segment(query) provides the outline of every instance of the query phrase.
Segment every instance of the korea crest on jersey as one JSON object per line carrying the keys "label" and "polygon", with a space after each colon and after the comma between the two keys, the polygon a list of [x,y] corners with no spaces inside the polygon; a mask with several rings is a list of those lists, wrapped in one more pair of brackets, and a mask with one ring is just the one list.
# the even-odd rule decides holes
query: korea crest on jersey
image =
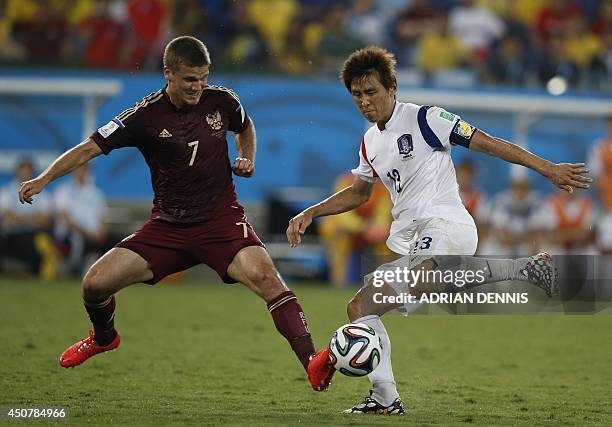
{"label": "korea crest on jersey", "polygon": [[413,144],[412,135],[408,134],[405,134],[397,139],[399,154],[403,156],[403,159],[408,159],[414,157],[413,153],[414,148]]}

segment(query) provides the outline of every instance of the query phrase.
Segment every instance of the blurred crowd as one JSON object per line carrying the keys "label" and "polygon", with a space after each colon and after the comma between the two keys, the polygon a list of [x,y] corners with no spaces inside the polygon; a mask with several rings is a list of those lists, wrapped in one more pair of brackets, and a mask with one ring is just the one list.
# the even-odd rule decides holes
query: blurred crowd
{"label": "blurred crowd", "polygon": [[0,0],[0,61],[10,65],[79,66],[122,70],[159,69],[162,50],[166,42],[177,35],[190,34],[201,38],[210,48],[217,69],[240,71],[277,72],[306,75],[337,73],[339,65],[352,50],[370,44],[382,45],[396,53],[400,68],[407,71],[417,83],[483,84],[487,85],[544,86],[554,77],[562,78],[569,87],[612,91],[612,0],[175,0]]}
{"label": "blurred crowd", "polygon": [[32,159],[23,158],[17,163],[14,179],[0,189],[0,273],[25,271],[46,281],[54,280],[59,274],[80,275],[99,254],[112,246],[113,242],[108,241],[106,222],[106,198],[95,185],[88,165],[84,165],[71,174],[70,178],[54,188],[51,192],[44,192],[36,196],[36,201],[31,205],[20,203],[17,196],[20,183],[34,178],[36,173]]}

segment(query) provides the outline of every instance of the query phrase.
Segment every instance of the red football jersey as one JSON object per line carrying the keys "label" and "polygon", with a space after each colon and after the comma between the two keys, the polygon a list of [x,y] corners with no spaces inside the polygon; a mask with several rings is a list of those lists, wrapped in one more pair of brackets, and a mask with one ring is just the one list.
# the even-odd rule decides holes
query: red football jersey
{"label": "red football jersey", "polygon": [[237,201],[228,151],[226,135],[229,130],[238,134],[247,128],[249,120],[236,94],[227,88],[209,85],[203,92],[198,105],[176,108],[171,102],[165,88],[145,97],[137,104],[121,113],[90,136],[105,154],[122,147],[137,147],[143,155],[150,169],[154,194],[152,218],[184,223],[202,222],[210,218],[216,210],[233,206],[242,209]]}

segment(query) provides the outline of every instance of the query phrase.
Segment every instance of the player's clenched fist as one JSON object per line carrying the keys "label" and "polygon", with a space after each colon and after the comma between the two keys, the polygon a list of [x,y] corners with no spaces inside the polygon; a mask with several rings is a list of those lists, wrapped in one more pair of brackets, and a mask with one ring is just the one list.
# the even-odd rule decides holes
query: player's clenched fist
{"label": "player's clenched fist", "polygon": [[236,159],[232,168],[234,172],[237,176],[247,177],[251,177],[254,172],[254,163],[249,159],[240,157]]}
{"label": "player's clenched fist", "polygon": [[40,179],[35,179],[21,183],[19,191],[19,199],[22,204],[25,203],[31,204],[33,200],[33,196],[41,192],[45,185]]}
{"label": "player's clenched fist", "polygon": [[301,237],[305,232],[307,228],[312,222],[312,215],[305,211],[293,217],[290,221],[286,232],[288,240],[292,248],[301,243]]}

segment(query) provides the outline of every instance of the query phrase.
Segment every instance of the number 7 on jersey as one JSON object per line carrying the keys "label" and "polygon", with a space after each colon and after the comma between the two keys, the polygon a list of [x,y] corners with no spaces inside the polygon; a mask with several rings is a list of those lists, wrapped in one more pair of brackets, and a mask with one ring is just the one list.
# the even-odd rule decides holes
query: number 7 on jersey
{"label": "number 7 on jersey", "polygon": [[193,149],[191,157],[189,164],[189,166],[192,166],[194,163],[196,157],[197,151],[198,150],[199,140],[195,140],[195,141],[190,142],[187,144],[189,147],[193,147]]}

